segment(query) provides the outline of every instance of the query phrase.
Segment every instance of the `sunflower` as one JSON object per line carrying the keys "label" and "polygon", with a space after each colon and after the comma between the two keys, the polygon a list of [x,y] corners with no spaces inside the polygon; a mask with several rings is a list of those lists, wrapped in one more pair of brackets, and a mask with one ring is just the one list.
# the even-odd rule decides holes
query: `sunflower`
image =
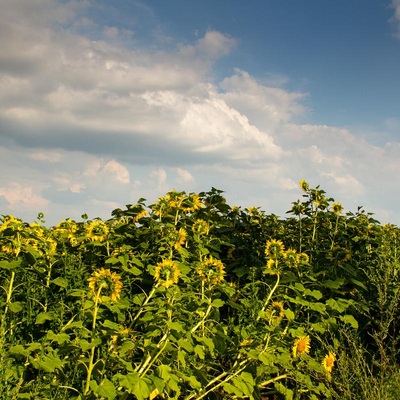
{"label": "sunflower", "polygon": [[301,189],[305,192],[307,192],[309,189],[309,184],[304,180],[300,180],[299,185]]}
{"label": "sunflower", "polygon": [[308,264],[309,262],[309,256],[305,253],[300,253],[296,255],[297,261],[297,263],[300,264]]}
{"label": "sunflower", "polygon": [[121,281],[121,277],[114,272],[111,272],[110,269],[105,269],[103,268],[94,272],[88,280],[89,284],[92,294],[96,296],[100,289],[99,302],[101,302],[103,293],[100,293],[104,290],[104,295],[105,295],[111,298],[111,300],[116,301],[120,298],[121,291],[123,284]]}
{"label": "sunflower", "polygon": [[198,268],[197,271],[201,278],[203,282],[216,283],[221,282],[224,278],[225,272],[225,268],[223,264],[220,260],[215,259],[211,257],[201,263]]}
{"label": "sunflower", "polygon": [[310,350],[310,338],[307,334],[307,336],[298,337],[294,342],[294,344],[292,348],[292,354],[295,359],[298,355],[308,354]]}
{"label": "sunflower", "polygon": [[144,217],[149,213],[144,209],[143,208],[134,216],[133,220],[135,223],[139,221],[139,220]]}
{"label": "sunflower", "polygon": [[199,197],[199,195],[195,194],[194,194],[187,198],[183,204],[183,210],[186,212],[190,213],[200,209],[204,207]]}
{"label": "sunflower", "polygon": [[206,235],[209,233],[209,229],[210,229],[209,225],[206,221],[201,219],[197,219],[192,226],[192,231],[198,235]]}
{"label": "sunflower", "polygon": [[274,302],[268,307],[268,312],[270,320],[273,324],[279,324],[283,318],[285,314],[284,315],[284,310],[282,302]]}
{"label": "sunflower", "polygon": [[94,241],[101,242],[105,240],[109,232],[109,230],[107,226],[103,221],[97,220],[92,220],[87,227],[86,232],[86,236],[89,240]]}
{"label": "sunflower", "polygon": [[289,268],[296,268],[298,265],[298,261],[297,254],[296,250],[292,249],[289,249],[284,253],[285,263]]}
{"label": "sunflower", "polygon": [[127,339],[132,332],[130,328],[124,328],[120,330],[114,335],[111,335],[110,340],[110,351],[111,349],[113,353],[116,353],[120,345]]}
{"label": "sunflower", "polygon": [[331,207],[331,208],[334,213],[339,215],[343,211],[343,207],[341,203],[339,202],[334,202]]}
{"label": "sunflower", "polygon": [[178,277],[179,279],[180,272],[175,262],[171,260],[164,260],[158,263],[154,271],[154,277],[157,283],[167,288],[174,284],[178,282]]}
{"label": "sunflower", "polygon": [[13,215],[9,214],[10,215],[6,215],[1,218],[2,223],[0,226],[0,232],[5,230],[9,228],[11,228],[15,231],[19,231],[24,229],[24,224],[21,219],[15,218]]}
{"label": "sunflower", "polygon": [[277,261],[272,258],[270,258],[267,262],[267,268],[266,268],[264,273],[268,274],[273,275],[275,274],[277,270],[276,268],[278,263],[277,262]]}
{"label": "sunflower", "polygon": [[334,366],[335,360],[336,362],[336,357],[335,353],[329,352],[324,358],[322,362],[322,365],[327,373],[329,374],[331,373]]}
{"label": "sunflower", "polygon": [[277,258],[284,253],[284,245],[281,240],[271,239],[266,244],[265,252],[266,256],[271,257]]}
{"label": "sunflower", "polygon": [[178,232],[177,233],[176,241],[173,248],[178,249],[186,242],[187,234],[186,230],[184,228],[180,228]]}

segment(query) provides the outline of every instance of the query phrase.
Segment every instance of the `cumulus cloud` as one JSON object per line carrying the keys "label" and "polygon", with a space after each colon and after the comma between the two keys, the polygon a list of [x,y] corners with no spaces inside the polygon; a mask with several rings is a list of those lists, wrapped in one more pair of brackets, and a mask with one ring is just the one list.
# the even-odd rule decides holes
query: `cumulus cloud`
{"label": "cumulus cloud", "polygon": [[[381,175],[399,176],[400,147],[398,143],[389,143],[383,147],[374,146],[346,129],[331,126],[300,123],[310,112],[303,102],[310,94],[281,89],[282,78],[262,82],[239,67],[218,81],[211,78],[216,61],[234,51],[239,41],[223,33],[211,30],[201,35],[192,43],[178,43],[169,38],[167,50],[160,46],[141,46],[136,31],[109,23],[105,26],[89,12],[96,3],[47,0],[39,2],[17,1],[3,3],[0,18],[0,36],[8,38],[0,48],[0,115],[2,146],[0,150],[1,200],[10,209],[46,211],[56,217],[58,207],[74,218],[91,209],[91,216],[105,216],[110,210],[141,197],[153,199],[171,188],[204,191],[213,186],[225,190],[234,202],[245,205],[265,205],[269,212],[284,213],[290,206],[287,195],[295,197],[299,179],[308,179],[313,186],[322,183],[350,207],[367,202],[373,207],[376,182],[380,182],[381,190],[394,194],[393,185]],[[397,129],[398,119],[393,118],[386,121],[388,128]],[[396,11],[393,18],[399,21],[400,2],[392,1]]]}
{"label": "cumulus cloud", "polygon": [[394,35],[399,39],[400,39],[400,0],[392,0],[391,5],[391,7],[394,11],[393,15],[390,19],[390,22],[394,25],[395,29]]}
{"label": "cumulus cloud", "polygon": [[38,193],[37,188],[30,186],[24,186],[17,182],[11,181],[8,185],[0,187],[0,197],[2,197],[6,200],[7,204],[6,208],[13,213],[24,211],[39,212],[48,205],[48,201],[44,198]]}

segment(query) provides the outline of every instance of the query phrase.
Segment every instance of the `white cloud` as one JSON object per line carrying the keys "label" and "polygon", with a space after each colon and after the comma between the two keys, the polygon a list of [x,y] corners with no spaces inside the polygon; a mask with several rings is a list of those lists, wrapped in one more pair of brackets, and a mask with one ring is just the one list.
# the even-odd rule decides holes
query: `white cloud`
{"label": "white cloud", "polygon": [[279,88],[266,86],[261,84],[247,72],[237,69],[234,75],[224,79],[220,85],[225,92],[223,99],[230,105],[248,116],[251,122],[267,129],[273,127],[276,123],[289,122],[294,116],[303,115],[306,111],[305,107],[299,102],[307,96],[303,93],[289,92]]}
{"label": "white cloud", "polygon": [[[309,180],[312,185],[320,184],[326,191],[351,206],[362,204],[376,193],[376,183],[393,198],[399,198],[392,180],[399,175],[400,144],[390,142],[384,147],[374,146],[346,129],[330,126],[298,123],[310,113],[303,103],[309,94],[286,90],[276,86],[287,79],[277,75],[263,81],[239,68],[219,82],[210,79],[217,59],[233,51],[238,41],[220,32],[208,31],[192,44],[178,44],[167,38],[169,51],[157,47],[141,46],[136,32],[108,23],[105,27],[85,10],[97,5],[92,2],[61,2],[43,0],[39,2],[3,2],[0,20],[0,36],[9,38],[0,48],[0,115],[2,146],[0,150],[0,195],[7,205],[23,212],[45,210],[56,219],[61,209],[68,216],[75,217],[90,210],[90,216],[106,216],[113,209],[140,197],[154,199],[174,187],[200,191],[208,190],[212,186],[222,189],[238,204],[268,206],[268,212],[283,214],[295,199],[287,199],[287,193],[294,194],[300,179]],[[386,120],[387,129],[397,130],[398,120],[394,118]],[[396,0],[396,20],[400,22],[400,3]],[[369,206],[383,210],[374,199]]]}
{"label": "white cloud", "polygon": [[159,168],[152,170],[150,173],[150,178],[155,181],[156,187],[160,190],[164,190],[166,189],[167,177],[167,173],[165,169],[163,168]]}
{"label": "white cloud", "polygon": [[190,183],[194,182],[194,178],[192,174],[188,171],[178,167],[175,170],[177,174],[177,178],[176,180],[178,184],[183,184]]}
{"label": "white cloud", "polygon": [[390,19],[390,22],[392,22],[395,28],[395,34],[394,32],[395,37],[396,37],[400,39],[400,0],[392,0],[391,4],[391,8],[394,10],[394,14],[393,15]]}
{"label": "white cloud", "polygon": [[52,163],[56,163],[60,161],[62,157],[61,154],[55,151],[35,151],[31,153],[30,152],[29,157],[35,160],[42,161],[46,161]]}
{"label": "white cloud", "polygon": [[2,197],[6,200],[7,204],[7,208],[12,212],[31,211],[35,212],[39,212],[46,208],[49,202],[38,193],[36,187],[22,185],[17,182],[12,181],[7,184],[9,185],[0,187],[0,197]]}

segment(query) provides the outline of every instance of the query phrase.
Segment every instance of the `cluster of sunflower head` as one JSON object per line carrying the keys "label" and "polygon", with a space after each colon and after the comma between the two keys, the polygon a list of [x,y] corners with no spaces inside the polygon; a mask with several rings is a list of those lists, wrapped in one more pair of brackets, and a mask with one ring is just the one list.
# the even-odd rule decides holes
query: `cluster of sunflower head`
{"label": "cluster of sunflower head", "polygon": [[[303,336],[297,337],[294,341],[292,348],[292,357],[294,358],[308,356],[310,352],[311,348],[311,338],[307,335]],[[323,358],[321,363],[329,381],[331,378],[331,374],[335,364],[336,360],[336,354],[330,350]]]}
{"label": "cluster of sunflower head", "polygon": [[[209,257],[198,264],[196,270],[198,275],[203,283],[214,284],[220,283],[224,280],[225,272],[225,267],[221,261],[212,257]],[[156,265],[153,274],[155,280],[158,285],[168,288],[178,282],[181,272],[176,261],[165,259]]]}
{"label": "cluster of sunflower head", "polygon": [[160,217],[170,214],[172,215],[180,211],[185,214],[194,212],[204,207],[199,195],[193,193],[187,194],[183,192],[169,191],[164,197],[160,197],[155,204],[151,206],[153,212]]}
{"label": "cluster of sunflower head", "polygon": [[266,243],[265,252],[267,259],[267,263],[265,273],[273,275],[274,274],[280,274],[285,267],[292,268],[298,268],[299,266],[308,264],[309,258],[306,253],[298,253],[293,249],[289,249],[285,250],[285,247],[281,240],[271,239]]}
{"label": "cluster of sunflower head", "polygon": [[0,231],[0,252],[10,257],[17,257],[22,252],[27,252],[34,253],[36,257],[50,257],[55,255],[57,246],[57,242],[51,236],[51,232],[46,228],[36,222],[29,224],[24,223],[22,220],[16,218],[12,215],[6,215],[1,218]]}

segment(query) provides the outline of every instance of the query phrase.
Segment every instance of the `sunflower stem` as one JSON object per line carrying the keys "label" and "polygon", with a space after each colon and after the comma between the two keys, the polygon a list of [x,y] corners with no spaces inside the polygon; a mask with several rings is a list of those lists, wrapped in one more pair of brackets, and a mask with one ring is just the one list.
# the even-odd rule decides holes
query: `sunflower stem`
{"label": "sunflower stem", "polygon": [[[84,395],[85,395],[89,392],[91,375],[95,365],[94,361],[95,351],[96,346],[92,346],[89,361],[89,363],[87,367],[87,375],[85,387],[84,391]],[[99,306],[98,305],[101,293],[102,288],[104,287],[104,283],[102,283],[98,289],[98,290],[95,297],[95,301],[93,314],[92,331],[92,339],[93,341],[94,332],[96,327],[96,323]]]}
{"label": "sunflower stem", "polygon": [[151,291],[142,304],[140,308],[133,319],[132,320],[129,327],[131,329],[134,325],[134,324],[137,320],[144,310],[144,308],[148,303],[154,294],[159,285],[158,281],[154,286]]}
{"label": "sunflower stem", "polygon": [[280,282],[280,275],[281,274],[277,273],[277,280],[274,286],[270,292],[261,310],[256,319],[257,322],[261,317],[261,314],[264,312],[267,307],[268,304],[272,297]]}

